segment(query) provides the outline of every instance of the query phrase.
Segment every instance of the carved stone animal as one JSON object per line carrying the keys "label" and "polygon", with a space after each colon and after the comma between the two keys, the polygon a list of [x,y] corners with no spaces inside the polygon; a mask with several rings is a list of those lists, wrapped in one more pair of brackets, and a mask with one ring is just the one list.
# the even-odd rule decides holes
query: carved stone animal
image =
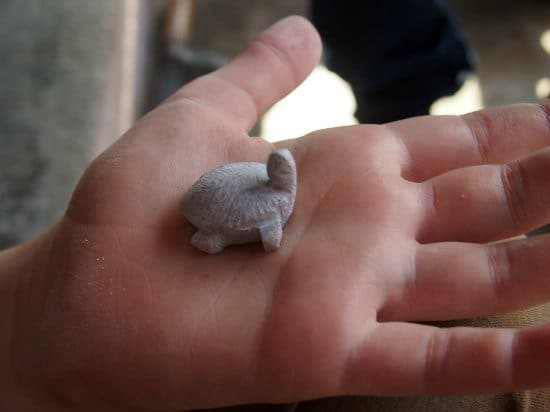
{"label": "carved stone animal", "polygon": [[226,246],[261,241],[266,252],[270,252],[279,248],[282,237],[282,229],[292,212],[296,194],[297,182],[296,165],[290,152],[286,149],[280,149],[271,153],[266,164],[253,162],[231,163],[215,169],[202,175],[185,194],[181,203],[181,210],[189,222],[198,229],[191,239],[191,244],[200,250],[212,254],[221,252]]}

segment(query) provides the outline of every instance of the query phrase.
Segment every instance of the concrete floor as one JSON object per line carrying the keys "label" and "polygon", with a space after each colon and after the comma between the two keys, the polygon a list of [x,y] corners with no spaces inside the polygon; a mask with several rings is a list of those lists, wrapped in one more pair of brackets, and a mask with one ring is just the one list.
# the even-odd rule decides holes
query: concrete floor
{"label": "concrete floor", "polygon": [[[165,94],[185,81],[188,76],[162,77],[146,75],[162,48],[155,46],[155,20],[167,0],[99,0],[92,2],[84,0],[61,0],[45,3],[40,0],[3,0],[0,4],[0,47],[4,60],[0,68],[0,247],[30,238],[54,222],[61,216],[79,176],[93,156],[112,141],[129,126],[142,107],[147,107],[146,92],[151,84]],[[478,57],[478,71],[484,104],[488,106],[513,102],[536,100],[535,84],[550,76],[550,54],[542,48],[541,37],[550,27],[550,8],[546,0],[486,0],[479,2],[464,0],[448,0],[460,18]],[[194,50],[214,52],[223,57],[231,56],[258,32],[286,14],[307,14],[307,0],[237,0],[197,0],[188,47]],[[318,113],[303,113],[303,118],[319,118]],[[311,123],[310,128],[328,126]],[[291,132],[277,132],[281,138]]]}

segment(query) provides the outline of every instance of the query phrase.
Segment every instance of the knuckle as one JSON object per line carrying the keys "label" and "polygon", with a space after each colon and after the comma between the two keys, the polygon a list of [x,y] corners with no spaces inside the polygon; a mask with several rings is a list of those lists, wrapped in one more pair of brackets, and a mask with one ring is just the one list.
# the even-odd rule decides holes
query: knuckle
{"label": "knuckle", "polygon": [[511,266],[511,258],[508,247],[504,244],[496,245],[489,246],[486,250],[487,256],[487,262],[489,273],[489,279],[491,286],[491,290],[493,294],[494,301],[496,306],[501,301],[502,295],[507,284],[508,276]]}
{"label": "knuckle", "polygon": [[510,220],[514,226],[519,226],[527,218],[527,198],[526,194],[528,185],[527,184],[527,175],[521,162],[512,162],[501,166],[500,177],[502,188],[504,194]]}
{"label": "knuckle", "polygon": [[446,367],[446,362],[451,343],[451,337],[450,332],[444,329],[435,329],[431,335],[427,344],[424,363],[424,385],[426,390],[430,391],[435,389],[442,381],[441,377]]}
{"label": "knuckle", "polygon": [[490,150],[491,144],[490,137],[492,134],[491,117],[484,111],[473,112],[462,117],[466,126],[469,135],[470,135],[479,154],[480,162],[484,164],[490,160],[491,156]]}
{"label": "knuckle", "polygon": [[280,67],[286,69],[287,74],[290,79],[290,84],[294,85],[299,83],[299,77],[295,70],[295,65],[292,58],[289,55],[287,50],[277,44],[277,40],[264,33],[264,34],[255,40],[251,45],[252,50],[256,49],[258,53],[263,55],[272,60],[276,61]]}
{"label": "knuckle", "polygon": [[541,113],[547,130],[550,132],[550,99],[544,99],[538,103],[538,107]]}

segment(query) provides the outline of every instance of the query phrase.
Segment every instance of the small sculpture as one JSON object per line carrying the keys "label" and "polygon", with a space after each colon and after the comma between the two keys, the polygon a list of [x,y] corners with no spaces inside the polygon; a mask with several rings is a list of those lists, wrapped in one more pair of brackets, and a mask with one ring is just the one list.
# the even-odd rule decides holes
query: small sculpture
{"label": "small sculpture", "polygon": [[211,254],[220,253],[226,246],[261,241],[265,251],[270,252],[279,248],[282,237],[282,229],[293,210],[297,186],[296,165],[290,152],[286,149],[280,149],[271,153],[266,164],[253,162],[232,163],[222,166],[204,174],[191,186],[182,199],[181,208],[184,215],[198,230],[191,239],[191,244],[200,250]]}

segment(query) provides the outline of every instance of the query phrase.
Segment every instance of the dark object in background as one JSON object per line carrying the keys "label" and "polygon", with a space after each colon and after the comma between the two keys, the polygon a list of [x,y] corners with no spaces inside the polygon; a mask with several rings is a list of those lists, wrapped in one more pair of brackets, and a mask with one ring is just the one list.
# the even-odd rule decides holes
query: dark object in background
{"label": "dark object in background", "polygon": [[360,123],[383,123],[413,116],[427,114],[432,103],[440,97],[455,93],[464,82],[473,65],[469,49],[455,20],[441,0],[400,0],[396,1],[356,0],[312,0],[312,19],[324,42],[327,66],[350,83],[357,101],[356,117]]}

